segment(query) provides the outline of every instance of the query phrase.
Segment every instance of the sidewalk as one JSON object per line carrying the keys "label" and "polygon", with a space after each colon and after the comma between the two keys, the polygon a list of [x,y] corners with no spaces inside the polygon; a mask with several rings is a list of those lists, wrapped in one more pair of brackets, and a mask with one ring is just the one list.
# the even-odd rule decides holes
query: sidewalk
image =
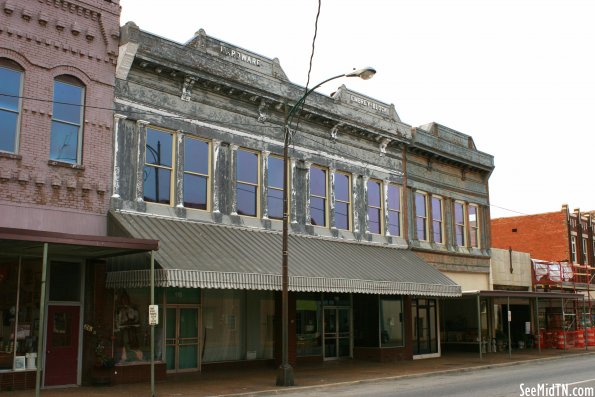
{"label": "sidewalk", "polygon": [[[508,353],[489,353],[480,361],[478,353],[449,353],[439,358],[386,363],[381,363],[352,360],[335,361],[312,364],[303,364],[295,368],[295,386],[290,388],[279,387],[275,386],[276,368],[243,369],[231,370],[212,370],[201,373],[189,373],[177,375],[169,375],[167,380],[156,384],[156,392],[158,397],[193,397],[235,395],[282,394],[285,389],[295,391],[301,388],[314,388],[339,383],[351,383],[368,382],[379,379],[422,376],[433,373],[456,372],[507,365],[515,365],[532,360],[556,359],[576,355],[595,354],[595,350],[591,347],[588,352],[584,349],[572,349],[566,352],[553,349],[546,349],[539,353],[535,350],[526,350],[514,351],[510,359]],[[81,396],[88,397],[113,397],[117,396],[136,397],[150,396],[150,384],[146,382],[141,384],[133,384],[97,387],[84,387],[53,389],[45,389],[40,392],[43,397]],[[1,397],[34,397],[34,390],[1,392]]]}

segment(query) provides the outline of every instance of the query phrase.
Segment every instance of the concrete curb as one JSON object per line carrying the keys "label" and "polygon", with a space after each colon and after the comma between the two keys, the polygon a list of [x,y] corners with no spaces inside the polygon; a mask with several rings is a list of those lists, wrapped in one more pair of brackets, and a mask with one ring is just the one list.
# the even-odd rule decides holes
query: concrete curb
{"label": "concrete curb", "polygon": [[363,379],[351,381],[330,383],[321,385],[301,386],[288,387],[241,393],[212,395],[211,397],[245,397],[271,395],[280,395],[304,391],[312,391],[341,386],[359,385],[364,384],[406,379],[413,379],[422,377],[446,375],[504,367],[520,365],[524,365],[537,362],[579,357],[591,355],[595,355],[595,352],[586,352],[584,353],[575,353],[562,356],[555,356],[492,364],[472,366],[461,368],[424,372],[402,375],[377,378]]}

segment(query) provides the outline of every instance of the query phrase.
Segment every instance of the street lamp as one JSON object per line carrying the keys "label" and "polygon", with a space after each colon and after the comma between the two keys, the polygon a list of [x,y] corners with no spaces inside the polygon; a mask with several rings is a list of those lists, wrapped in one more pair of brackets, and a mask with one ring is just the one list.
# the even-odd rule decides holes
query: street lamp
{"label": "street lamp", "polygon": [[288,249],[288,189],[287,185],[288,177],[288,153],[290,130],[292,119],[298,108],[304,104],[306,99],[313,91],[329,81],[343,77],[357,77],[367,80],[373,77],[376,71],[373,67],[367,67],[366,68],[356,69],[350,72],[331,77],[314,86],[313,88],[307,90],[297,102],[290,109],[285,120],[284,131],[284,152],[283,203],[283,223],[282,246],[282,361],[278,370],[276,384],[279,386],[290,386],[294,385],[293,369],[289,363],[288,356]]}

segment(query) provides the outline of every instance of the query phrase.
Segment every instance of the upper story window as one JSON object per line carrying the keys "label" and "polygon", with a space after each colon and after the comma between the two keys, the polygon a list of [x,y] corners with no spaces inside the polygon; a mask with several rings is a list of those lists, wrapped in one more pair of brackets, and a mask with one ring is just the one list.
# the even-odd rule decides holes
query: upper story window
{"label": "upper story window", "polygon": [[416,223],[416,227],[417,239],[420,240],[427,241],[428,238],[427,231],[428,228],[427,223],[428,214],[427,209],[427,196],[425,193],[417,192],[415,194],[415,205]]}
{"label": "upper story window", "polygon": [[478,207],[475,205],[468,205],[468,214],[469,236],[469,240],[470,246],[475,248],[479,247],[479,228]]}
{"label": "upper story window", "polygon": [[433,242],[443,244],[443,202],[442,198],[433,196],[432,199],[432,215],[433,237]]}
{"label": "upper story window", "polygon": [[388,186],[388,223],[387,228],[390,235],[395,236],[401,236],[401,187],[390,183]]}
{"label": "upper story window", "polygon": [[335,227],[339,229],[350,230],[351,198],[351,178],[349,174],[338,172],[334,176],[335,209]]}
{"label": "upper story window", "polygon": [[328,189],[328,179],[327,170],[313,165],[310,169],[310,222],[312,225],[323,226],[327,226],[327,221]]}
{"label": "upper story window", "polygon": [[582,264],[586,264],[585,265],[589,263],[588,256],[588,240],[587,238],[583,238],[582,241]]}
{"label": "upper story window", "polygon": [[268,156],[267,191],[267,209],[268,217],[274,219],[283,219],[283,195],[284,161],[282,158],[274,156]]}
{"label": "upper story window", "polygon": [[168,132],[151,128],[146,129],[145,164],[143,177],[144,183],[144,201],[166,204],[171,204],[171,191],[173,171],[173,133]]}
{"label": "upper story window", "polygon": [[209,142],[198,139],[191,138],[187,136],[184,140],[184,162],[183,185],[183,203],[184,207],[205,210],[208,208],[210,163],[210,146]]}
{"label": "upper story window", "polygon": [[18,149],[18,143],[19,119],[21,108],[21,98],[23,73],[18,64],[8,60],[0,59],[0,151],[12,153],[16,153]]}
{"label": "upper story window", "polygon": [[256,217],[258,213],[259,181],[259,157],[258,153],[244,149],[237,149],[236,174],[236,193],[237,207],[236,209],[238,214]]}
{"label": "upper story window", "polygon": [[367,182],[368,214],[368,232],[376,234],[381,234],[382,230],[382,226],[383,208],[382,203],[383,199],[382,190],[382,182],[375,180],[370,180]]}
{"label": "upper story window", "polygon": [[50,159],[58,161],[76,164],[81,163],[82,149],[83,115],[84,106],[85,86],[73,76],[58,76],[54,81],[53,106],[50,146]]}
{"label": "upper story window", "polygon": [[572,263],[577,263],[577,243],[576,238],[575,236],[571,236],[571,259]]}
{"label": "upper story window", "polygon": [[454,202],[454,214],[455,236],[455,244],[458,246],[465,246],[465,222],[464,203],[460,202]]}

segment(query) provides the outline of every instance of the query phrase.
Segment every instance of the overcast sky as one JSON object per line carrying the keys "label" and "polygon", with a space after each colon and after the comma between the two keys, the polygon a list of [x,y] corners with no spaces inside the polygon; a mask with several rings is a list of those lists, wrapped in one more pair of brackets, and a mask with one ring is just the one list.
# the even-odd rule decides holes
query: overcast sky
{"label": "overcast sky", "polygon": [[[336,80],[318,90],[328,95],[341,85],[395,106],[402,121],[415,127],[434,121],[472,136],[478,149],[494,156],[496,167],[490,179],[491,217],[498,217],[558,211],[565,202],[573,209],[595,210],[595,124],[592,119],[595,110],[595,0],[471,0],[467,1],[431,0],[322,0],[310,86],[334,75],[369,64],[377,69],[377,75],[370,81],[350,79]],[[279,58],[282,67],[292,82],[305,86],[312,43],[318,0],[121,0],[122,24],[133,20],[141,29],[181,43],[187,42],[201,27],[209,35],[269,58]]]}

